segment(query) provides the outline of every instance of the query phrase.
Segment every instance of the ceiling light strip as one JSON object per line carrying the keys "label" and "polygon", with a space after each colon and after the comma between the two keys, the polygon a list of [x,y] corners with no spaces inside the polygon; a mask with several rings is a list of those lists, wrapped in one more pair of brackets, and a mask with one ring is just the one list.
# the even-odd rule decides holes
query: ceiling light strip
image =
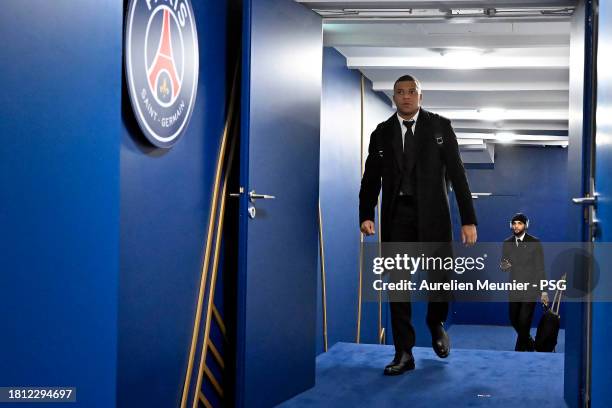
{"label": "ceiling light strip", "polygon": [[461,18],[487,18],[530,17],[546,17],[550,18],[559,17],[565,18],[571,16],[574,12],[574,7],[542,7],[532,8],[526,7],[524,8],[472,8],[460,9],[462,8],[444,10],[442,9],[396,9],[356,8],[334,9],[320,9],[314,8],[313,10],[324,18],[337,19],[353,18],[364,19],[380,18],[403,19],[438,19]]}

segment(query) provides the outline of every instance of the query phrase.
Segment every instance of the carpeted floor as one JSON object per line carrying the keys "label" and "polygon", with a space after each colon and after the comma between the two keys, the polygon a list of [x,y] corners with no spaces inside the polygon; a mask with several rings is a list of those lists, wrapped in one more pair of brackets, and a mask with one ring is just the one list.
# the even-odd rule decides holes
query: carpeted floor
{"label": "carpeted floor", "polygon": [[[452,343],[452,347],[466,349],[499,350],[513,351],[515,346],[516,336],[514,329],[510,326],[495,326],[473,325],[452,325],[448,332]],[[561,329],[558,336],[558,341],[556,349],[557,354],[565,352],[565,331]],[[536,329],[532,327],[531,331],[532,337],[535,338]]]}
{"label": "carpeted floor", "polygon": [[393,346],[345,343],[337,343],[329,351],[318,356],[315,387],[283,403],[279,407],[451,407],[542,408],[546,407],[557,408],[566,406],[563,400],[563,375],[564,353],[519,353],[512,351],[461,349],[455,345],[448,359],[439,359],[430,348],[414,348],[417,369],[396,377],[384,377],[381,369],[393,358]]}

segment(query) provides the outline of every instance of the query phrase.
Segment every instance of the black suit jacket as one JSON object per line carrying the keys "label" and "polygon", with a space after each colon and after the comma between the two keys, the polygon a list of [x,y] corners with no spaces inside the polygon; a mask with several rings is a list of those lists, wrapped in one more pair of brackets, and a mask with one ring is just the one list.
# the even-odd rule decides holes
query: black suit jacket
{"label": "black suit jacket", "polygon": [[[542,246],[539,239],[526,233],[522,242],[517,247],[515,237],[511,236],[503,241],[502,256],[502,260],[505,259],[509,260],[511,264],[510,275],[510,280],[514,279],[520,282],[528,282],[538,284],[540,280],[545,280],[544,256]],[[540,292],[538,288],[530,287],[529,292]]]}
{"label": "black suit jacket", "polygon": [[[462,225],[477,224],[474,208],[463,164],[461,160],[455,134],[448,119],[421,108],[415,128],[416,163],[414,168],[416,181],[415,199],[417,203],[419,242],[449,242],[453,239],[447,189],[448,180],[452,185],[457,199]],[[399,192],[402,163],[402,142],[401,127],[395,113],[387,120],[379,124],[371,136],[359,197],[359,212],[360,224],[366,220],[374,220],[375,209],[382,185],[381,225],[383,241],[389,241],[389,233],[394,205]]]}

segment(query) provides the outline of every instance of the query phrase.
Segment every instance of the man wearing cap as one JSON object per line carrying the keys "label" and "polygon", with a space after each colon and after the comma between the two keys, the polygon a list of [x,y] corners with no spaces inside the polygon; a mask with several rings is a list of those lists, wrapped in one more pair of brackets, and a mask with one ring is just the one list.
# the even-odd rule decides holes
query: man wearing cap
{"label": "man wearing cap", "polygon": [[509,279],[528,283],[530,290],[510,293],[509,312],[510,321],[517,334],[517,339],[515,345],[515,351],[534,351],[534,339],[529,335],[537,297],[545,304],[548,304],[549,298],[547,292],[540,292],[538,288],[540,281],[545,279],[544,260],[542,245],[539,239],[525,232],[529,227],[529,220],[525,214],[517,213],[512,218],[510,224],[512,235],[503,242],[502,257],[500,268],[504,271],[510,273]]}
{"label": "man wearing cap", "polygon": [[[414,76],[404,75],[395,82],[393,98],[398,111],[387,120],[379,124],[371,136],[359,197],[360,231],[366,235],[374,234],[374,216],[379,194],[382,186],[381,226],[383,242],[421,242],[444,243],[443,247],[449,247],[452,240],[451,220],[447,193],[448,181],[452,184],[458,204],[462,224],[461,233],[463,243],[471,245],[477,241],[476,217],[463,164],[460,157],[456,137],[448,119],[421,108],[422,95],[420,82]],[[411,305],[407,297],[395,302],[390,296],[390,305],[395,357],[384,369],[384,375],[398,375],[415,367],[412,349],[415,343],[415,333],[411,321]],[[448,357],[450,350],[450,341],[443,327],[448,313],[448,296],[443,296],[433,301],[435,295],[430,292],[426,321],[431,334],[433,349],[440,358]]]}

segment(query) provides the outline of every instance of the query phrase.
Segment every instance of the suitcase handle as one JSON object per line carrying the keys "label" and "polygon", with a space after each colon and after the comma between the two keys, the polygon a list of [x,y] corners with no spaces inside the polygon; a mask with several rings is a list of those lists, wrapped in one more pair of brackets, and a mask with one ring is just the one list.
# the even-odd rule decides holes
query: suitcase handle
{"label": "suitcase handle", "polygon": [[[562,296],[562,292],[560,289],[556,289],[554,297],[551,305],[549,309],[546,305],[545,307],[552,311],[552,313],[558,316],[559,316],[560,303],[561,301]],[[567,274],[565,273],[561,276],[561,280],[566,280]]]}

